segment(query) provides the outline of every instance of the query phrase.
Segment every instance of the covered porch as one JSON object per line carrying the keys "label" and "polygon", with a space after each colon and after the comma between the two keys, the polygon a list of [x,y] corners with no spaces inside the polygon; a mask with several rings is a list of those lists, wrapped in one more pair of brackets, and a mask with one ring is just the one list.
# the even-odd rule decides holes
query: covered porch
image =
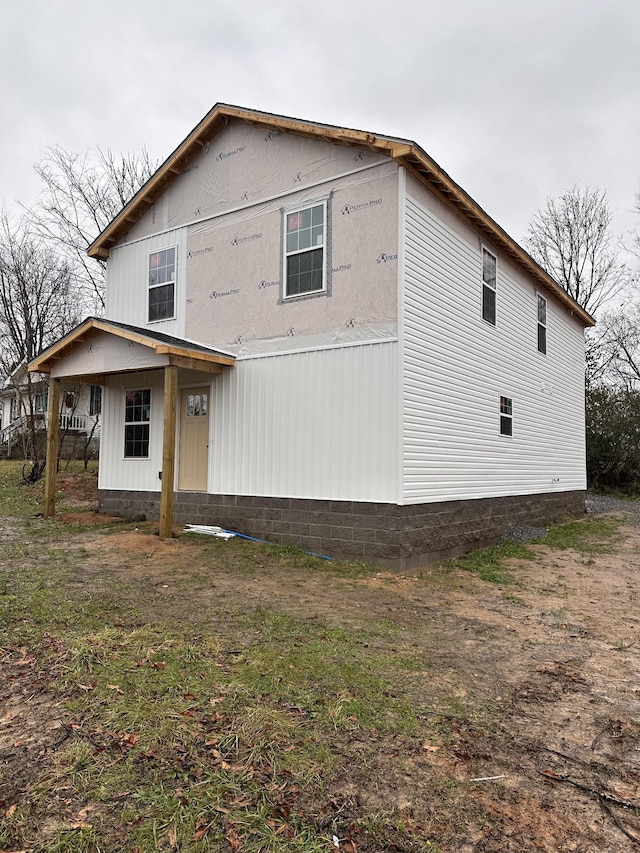
{"label": "covered porch", "polygon": [[[44,517],[55,516],[56,475],[59,439],[59,422],[54,413],[59,412],[61,384],[70,380],[104,387],[112,378],[162,372],[163,380],[161,432],[162,450],[160,501],[160,539],[172,538],[173,532],[174,496],[176,477],[179,384],[210,383],[211,377],[235,365],[235,356],[148,329],[96,318],[89,318],[45,351],[29,365],[29,371],[49,375],[48,421],[51,426],[47,434],[44,507]],[[144,398],[134,397],[127,407],[134,415],[129,418],[131,425],[125,428],[125,452],[140,458],[145,451],[144,424],[145,411]],[[187,405],[200,413],[201,397],[192,394]],[[148,454],[148,428],[145,448]]]}

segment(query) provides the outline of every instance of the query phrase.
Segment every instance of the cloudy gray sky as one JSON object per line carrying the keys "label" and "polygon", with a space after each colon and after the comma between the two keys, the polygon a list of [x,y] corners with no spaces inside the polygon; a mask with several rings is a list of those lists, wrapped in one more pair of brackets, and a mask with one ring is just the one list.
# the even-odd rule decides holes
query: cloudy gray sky
{"label": "cloudy gray sky", "polygon": [[638,223],[631,211],[640,182],[640,3],[636,0],[411,0],[396,3],[379,0],[234,0],[108,0],[3,0],[0,12],[0,91],[3,119],[0,140],[0,200],[14,211],[16,198],[31,205],[38,189],[32,168],[47,146],[59,144],[71,152],[97,146],[120,152],[146,146],[153,157],[166,157],[216,101],[413,139],[419,144],[518,241],[524,236],[528,221],[546,199],[575,184],[607,189],[619,232]]}

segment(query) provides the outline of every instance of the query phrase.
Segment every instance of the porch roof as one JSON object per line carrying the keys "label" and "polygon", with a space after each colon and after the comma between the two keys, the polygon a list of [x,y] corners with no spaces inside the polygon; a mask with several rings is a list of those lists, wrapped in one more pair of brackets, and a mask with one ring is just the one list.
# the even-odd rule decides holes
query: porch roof
{"label": "porch roof", "polygon": [[[74,377],[99,384],[105,375],[160,368],[170,365],[207,373],[220,373],[226,367],[234,367],[235,355],[157,331],[104,319],[90,317],[44,351],[28,365],[29,372],[39,372],[59,377]],[[118,350],[118,342],[126,343],[134,352],[123,353],[122,347]],[[110,346],[95,346],[101,337]]]}

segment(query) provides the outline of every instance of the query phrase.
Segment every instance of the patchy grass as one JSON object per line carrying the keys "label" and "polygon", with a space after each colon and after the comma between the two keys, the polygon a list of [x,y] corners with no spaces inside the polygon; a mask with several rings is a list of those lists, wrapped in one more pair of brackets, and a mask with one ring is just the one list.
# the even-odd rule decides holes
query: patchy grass
{"label": "patchy grass", "polygon": [[[149,526],[110,522],[87,537],[87,525],[37,519],[42,486],[21,486],[10,466],[0,463],[0,511],[15,520],[5,524],[0,560],[0,696],[7,726],[0,730],[0,802],[0,849],[80,853],[224,852],[427,853],[472,847],[496,853],[508,837],[518,849],[572,849],[576,827],[567,823],[566,791],[557,810],[567,845],[546,837],[555,801],[546,781],[539,799],[531,798],[539,762],[530,765],[527,786],[518,775],[531,744],[520,728],[535,715],[538,684],[544,724],[534,720],[536,733],[547,725],[553,685],[562,677],[570,691],[569,670],[546,671],[535,658],[531,670],[513,671],[509,655],[529,647],[517,631],[539,619],[524,586],[512,592],[484,587],[480,610],[470,610],[478,588],[459,568],[493,584],[517,584],[517,560],[533,560],[535,550],[511,542],[478,551],[416,577],[391,576],[365,564],[321,560],[300,550],[246,541],[184,536],[176,543],[159,543]],[[613,546],[616,524],[593,525],[573,531],[565,524],[543,542],[552,547]],[[60,492],[71,506],[90,493],[90,473]],[[547,619],[536,642],[545,641],[557,627]],[[622,634],[612,654],[633,650]],[[462,617],[451,603],[458,596],[466,596]],[[529,608],[526,621],[505,603]],[[522,683],[527,714],[517,717]],[[512,785],[495,783],[510,773]]]}
{"label": "patchy grass", "polygon": [[[0,518],[32,518],[41,514],[43,508],[44,478],[34,484],[25,482],[22,476],[23,460],[0,460]],[[96,496],[97,462],[90,462],[86,472],[81,461],[71,460],[65,468],[58,476],[56,499],[58,503],[57,510],[64,512],[79,502],[84,504]]]}
{"label": "patchy grass", "polygon": [[0,517],[27,517],[42,511],[42,484],[25,484],[21,474],[23,462],[14,460],[0,460]]}
{"label": "patchy grass", "polygon": [[583,554],[598,554],[610,552],[615,545],[615,541],[619,538],[619,530],[622,519],[608,518],[592,518],[568,522],[551,527],[547,536],[536,541],[549,547],[559,549],[572,549]]}
{"label": "patchy grass", "polygon": [[354,561],[344,561],[336,559],[324,559],[310,553],[294,545],[281,546],[266,542],[258,542],[241,538],[224,541],[209,536],[188,533],[184,535],[188,540],[198,544],[201,549],[204,562],[216,561],[223,551],[232,559],[234,570],[247,575],[259,575],[266,570],[276,561],[279,565],[285,564],[293,571],[316,574],[326,574],[341,578],[361,578],[374,575],[379,569],[368,564]]}
{"label": "patchy grass", "polygon": [[[141,850],[160,849],[240,849],[248,851],[325,851],[329,838],[303,806],[303,791],[320,786],[335,762],[334,741],[375,732],[415,733],[418,724],[411,703],[393,690],[394,672],[407,668],[406,651],[402,658],[390,650],[371,656],[366,649],[373,632],[349,632],[274,614],[260,607],[245,622],[251,634],[231,649],[214,635],[197,634],[165,624],[135,628],[114,626],[129,614],[91,607],[88,600],[64,603],[61,568],[52,587],[44,590],[34,577],[14,581],[15,594],[2,601],[8,643],[27,643],[53,677],[49,686],[64,697],[66,738],[49,771],[30,795],[30,813],[43,814],[64,789],[80,802],[97,804],[91,824],[58,827],[46,850],[119,850],[113,829],[101,828],[100,806],[120,804],[118,822],[124,837]],[[36,831],[18,810],[2,822],[5,843],[27,845]],[[396,825],[395,835],[412,844],[411,832]]]}
{"label": "patchy grass", "polygon": [[[341,820],[319,818],[328,780],[344,760],[340,746],[355,738],[416,738],[421,727],[406,684],[407,674],[425,668],[421,648],[406,649],[392,623],[364,617],[361,626],[338,627],[319,620],[274,612],[265,605],[226,615],[222,633],[213,625],[168,618],[154,611],[134,581],[114,583],[102,578],[95,589],[78,584],[78,565],[88,554],[73,538],[83,528],[28,518],[35,488],[17,486],[4,477],[4,504],[30,533],[8,542],[0,558],[3,582],[0,592],[0,662],[22,664],[21,676],[32,675],[35,696],[46,690],[63,724],[46,770],[28,784],[28,800],[5,799],[0,815],[0,847],[55,851],[239,850],[246,851],[328,851]],[[300,551],[238,540],[228,543],[185,537],[185,555],[198,554],[199,572],[172,581],[172,587],[195,596],[208,588],[217,571],[235,572],[237,577],[323,575],[347,581],[375,573],[371,567],[320,560]],[[371,838],[375,849],[386,849],[391,838],[400,850],[438,850],[417,828],[361,810],[341,832],[342,848],[355,850],[360,837]],[[64,529],[68,545],[62,548],[57,534]]]}
{"label": "patchy grass", "polygon": [[506,541],[498,545],[476,550],[453,560],[447,561],[446,565],[476,574],[480,579],[492,583],[506,585],[516,583],[516,578],[512,567],[506,565],[504,561],[517,559],[524,560],[531,560],[535,556],[532,550],[518,543]]}

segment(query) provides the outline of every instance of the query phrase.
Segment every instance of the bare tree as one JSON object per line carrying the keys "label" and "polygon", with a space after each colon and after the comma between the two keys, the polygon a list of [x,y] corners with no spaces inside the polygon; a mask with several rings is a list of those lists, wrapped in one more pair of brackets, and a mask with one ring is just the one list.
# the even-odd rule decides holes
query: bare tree
{"label": "bare tree", "polygon": [[620,259],[611,230],[611,214],[605,192],[597,189],[581,189],[575,186],[556,199],[547,199],[545,207],[536,214],[530,224],[525,244],[533,258],[589,313],[595,314],[607,300],[621,293],[630,282],[630,271]]}
{"label": "bare tree", "polygon": [[67,260],[84,292],[89,310],[100,314],[104,306],[105,263],[86,256],[86,249],[105,228],[155,171],[156,166],[145,149],[138,153],[116,155],[110,150],[72,154],[57,145],[48,149],[46,157],[34,167],[42,182],[43,188],[37,206],[28,213],[38,233]]}
{"label": "bare tree", "polygon": [[[46,246],[24,218],[14,225],[3,210],[0,214],[0,375],[9,376],[21,365],[27,363],[57,339],[67,333],[78,321],[79,301],[75,281],[68,263]],[[27,372],[21,380],[20,403],[27,427],[25,453],[38,461],[40,448],[37,435],[38,417],[45,417],[37,411],[36,394],[42,391],[42,383]]]}
{"label": "bare tree", "polygon": [[77,285],[68,262],[45,245],[24,218],[14,226],[5,211],[0,212],[0,373],[7,376],[22,362],[31,360],[54,341],[72,328],[79,321]]}
{"label": "bare tree", "polygon": [[[632,254],[633,254],[638,258],[640,258],[640,225],[636,225],[635,229],[632,230],[631,234],[632,240],[632,244],[629,248]],[[635,212],[640,219],[640,189],[635,195],[634,208]]]}
{"label": "bare tree", "polygon": [[606,384],[623,389],[628,392],[640,390],[640,303],[633,301],[617,309],[606,312],[601,317],[598,325],[601,373],[599,378]]}

